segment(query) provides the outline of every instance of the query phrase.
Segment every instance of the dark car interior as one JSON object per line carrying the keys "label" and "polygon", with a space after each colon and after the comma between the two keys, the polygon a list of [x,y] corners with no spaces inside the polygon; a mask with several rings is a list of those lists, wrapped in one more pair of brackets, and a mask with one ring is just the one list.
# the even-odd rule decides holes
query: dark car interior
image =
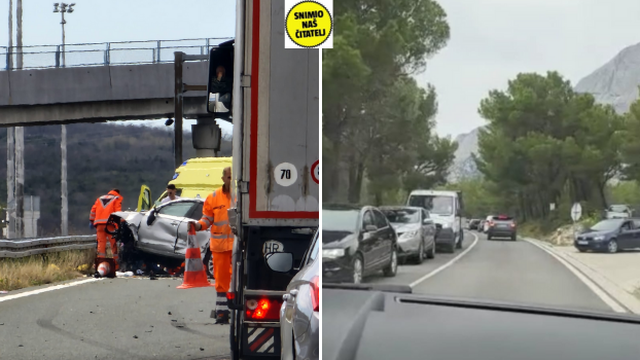
{"label": "dark car interior", "polygon": [[481,302],[459,299],[427,297],[410,294],[411,290],[408,286],[387,286],[386,290],[369,285],[361,286],[341,286],[324,284],[323,289],[323,360],[347,359],[366,360],[385,359],[520,360],[562,359],[567,360],[622,360],[639,359],[640,352],[640,318],[625,315],[532,307],[492,302]]}

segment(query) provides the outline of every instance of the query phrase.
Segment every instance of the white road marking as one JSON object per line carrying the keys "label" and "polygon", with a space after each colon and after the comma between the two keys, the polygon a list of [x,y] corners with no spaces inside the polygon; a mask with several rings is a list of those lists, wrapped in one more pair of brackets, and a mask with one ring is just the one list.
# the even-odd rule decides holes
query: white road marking
{"label": "white road marking", "polygon": [[479,237],[474,233],[470,232],[475,238],[474,242],[465,250],[451,260],[444,264],[410,284],[409,285],[412,289],[419,284],[437,274],[450,266],[456,262],[470,251],[479,241]]}
{"label": "white road marking", "polygon": [[528,239],[523,239],[533,245],[543,250],[549,254],[557,260],[567,268],[577,277],[604,302],[616,312],[623,313],[627,313],[627,311],[615,300],[608,294],[604,291],[593,281],[583,274],[574,266],[558,255],[553,251],[535,242]]}
{"label": "white road marking", "polygon": [[92,278],[65,284],[57,285],[52,286],[35,290],[19,293],[14,295],[10,295],[0,296],[0,303],[6,301],[39,294],[51,291],[70,287],[84,284],[88,283],[103,280],[100,278]]}

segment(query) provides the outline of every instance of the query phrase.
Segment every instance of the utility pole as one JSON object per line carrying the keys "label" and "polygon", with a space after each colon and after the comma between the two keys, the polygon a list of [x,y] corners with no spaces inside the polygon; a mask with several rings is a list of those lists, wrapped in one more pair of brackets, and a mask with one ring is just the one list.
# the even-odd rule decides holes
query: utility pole
{"label": "utility pole", "polygon": [[[62,124],[61,127],[61,236],[68,236],[68,209],[67,186],[67,136],[66,125]],[[62,38],[62,67],[66,67],[65,54],[65,27],[66,21],[64,17],[64,13],[72,13],[74,10],[75,3],[68,4],[64,3],[54,3],[54,13],[61,12]]]}
{"label": "utility pole", "polygon": [[[24,127],[20,126],[15,127],[15,183],[16,221],[16,238],[20,238],[24,237],[24,184],[25,180],[24,175],[25,171],[24,162]],[[21,70],[23,67],[22,15],[22,0],[17,0],[16,17],[17,15],[17,69]]]}
{"label": "utility pole", "polygon": [[[7,238],[15,238],[15,190],[15,167],[14,127],[9,127],[7,130],[7,219],[8,223],[7,228]],[[11,71],[13,68],[13,56],[12,52],[13,48],[13,1],[9,0],[9,16],[8,20],[9,32],[8,70]]]}
{"label": "utility pole", "polygon": [[7,63],[8,65],[8,69],[6,70],[10,70],[13,69],[13,57],[12,53],[13,47],[13,0],[9,0],[9,4],[8,31],[9,36],[8,49],[8,53],[7,55],[8,59]]}

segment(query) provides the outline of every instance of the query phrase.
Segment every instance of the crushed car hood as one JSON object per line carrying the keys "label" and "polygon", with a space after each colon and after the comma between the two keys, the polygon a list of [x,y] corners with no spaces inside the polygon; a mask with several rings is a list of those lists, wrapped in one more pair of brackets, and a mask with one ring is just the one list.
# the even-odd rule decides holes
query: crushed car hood
{"label": "crushed car hood", "polygon": [[137,242],[138,238],[138,232],[139,226],[146,214],[146,211],[144,212],[126,211],[119,212],[115,212],[110,215],[121,217],[119,218],[124,219],[132,233],[132,234]]}

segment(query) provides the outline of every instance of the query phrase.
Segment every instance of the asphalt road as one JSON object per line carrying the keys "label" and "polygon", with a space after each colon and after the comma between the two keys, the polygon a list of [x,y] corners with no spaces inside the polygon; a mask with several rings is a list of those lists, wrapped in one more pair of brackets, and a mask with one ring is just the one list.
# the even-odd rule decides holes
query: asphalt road
{"label": "asphalt road", "polygon": [[[412,286],[414,293],[421,294],[501,301],[515,303],[611,312],[613,310],[596,295],[593,291],[557,260],[542,250],[523,240],[514,241],[504,240],[488,240],[484,234],[473,232],[478,238],[477,244],[473,245],[475,237],[467,229],[462,249],[458,250],[453,254],[437,253],[435,259],[428,259],[420,265],[401,265],[395,278],[377,276],[366,279],[367,282],[376,283],[406,284]],[[447,267],[446,264],[474,245],[471,249]]]}
{"label": "asphalt road", "polygon": [[209,316],[215,301],[215,288],[176,289],[182,280],[162,279],[153,281],[146,278],[121,278],[102,280],[71,287],[0,302],[0,359],[227,359],[229,354],[228,325],[216,325]]}

